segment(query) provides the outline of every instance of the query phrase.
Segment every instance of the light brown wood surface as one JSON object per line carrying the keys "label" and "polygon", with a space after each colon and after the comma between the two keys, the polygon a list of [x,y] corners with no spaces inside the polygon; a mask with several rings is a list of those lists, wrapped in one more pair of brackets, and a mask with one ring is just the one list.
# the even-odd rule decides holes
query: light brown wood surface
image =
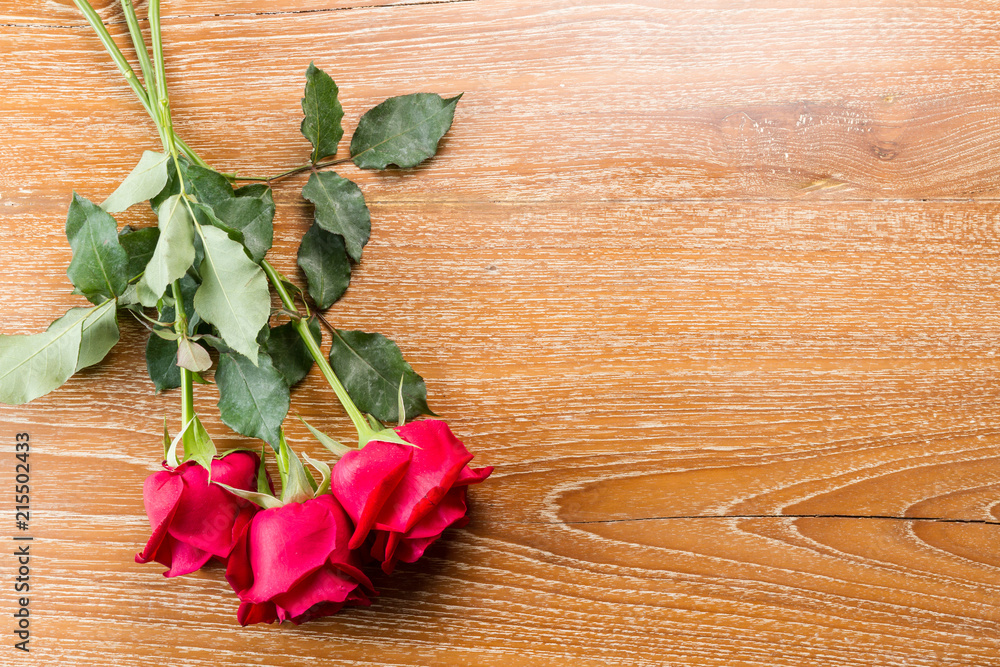
{"label": "light brown wood surface", "polygon": [[[341,172],[361,184],[372,210],[373,236],[347,296],[329,314],[340,327],[381,331],[396,340],[427,382],[431,405],[495,474],[472,492],[471,523],[434,546],[423,562],[374,579],[382,594],[373,605],[299,627],[238,627],[235,601],[218,568],[171,581],[132,560],[149,533],[141,502],[141,480],[158,466],[162,417],[179,420],[177,394],[155,395],[143,369],[143,329],[123,319],[123,341],[106,361],[29,406],[0,408],[1,553],[13,552],[13,434],[27,430],[32,436],[32,652],[13,650],[12,555],[2,556],[0,665],[149,665],[210,666],[389,665],[1000,666],[1000,388],[998,382],[1000,243],[1000,11],[990,2],[532,2],[521,0],[390,3],[344,0],[164,0],[164,28],[175,121],[182,136],[216,167],[258,176],[303,163],[309,147],[298,131],[304,69],[313,60],[338,80],[348,135],[362,112],[385,97],[411,92],[466,93],[438,156],[412,172]],[[69,0],[1,0],[0,5],[0,331],[35,332],[80,299],[69,294],[64,221],[72,189],[100,202],[155,140],[155,131]],[[299,177],[277,185],[275,266],[295,276],[295,243],[310,221]],[[350,428],[315,372],[293,395],[293,411],[345,438]],[[248,444],[212,417],[207,426],[221,447]],[[100,10],[123,45],[125,26],[109,1]],[[320,454],[296,419],[287,427],[306,452]],[[197,388],[199,410],[214,412],[213,390]],[[149,225],[150,215],[137,206],[119,222]]]}

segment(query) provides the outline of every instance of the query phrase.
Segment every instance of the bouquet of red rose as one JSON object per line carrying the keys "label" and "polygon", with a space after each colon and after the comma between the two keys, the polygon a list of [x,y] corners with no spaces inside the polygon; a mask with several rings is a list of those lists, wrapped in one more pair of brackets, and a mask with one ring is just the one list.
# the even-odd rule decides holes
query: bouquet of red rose
{"label": "bouquet of red rose", "polygon": [[[169,578],[194,572],[214,558],[226,564],[226,577],[239,599],[238,621],[242,624],[291,620],[294,624],[335,613],[347,605],[367,605],[375,591],[363,568],[374,559],[388,575],[398,562],[414,563],[447,527],[465,525],[467,487],[488,477],[493,468],[470,468],[472,456],[442,420],[417,418],[429,414],[425,385],[394,343],[379,334],[334,329],[321,314],[344,294],[370,234],[370,215],[359,186],[329,169],[350,162],[361,169],[410,168],[435,154],[439,140],[450,127],[460,95],[447,99],[426,92],[387,99],[363,115],[350,141],[350,157],[335,158],[344,133],[337,85],[314,64],[307,69],[301,130],[312,146],[309,163],[266,178],[212,170],[174,131],[164,70],[159,0],[149,2],[151,59],[130,0],[120,0],[142,77],[138,76],[87,0],[75,0],[156,126],[164,152],[146,151],[122,184],[99,206],[74,192],[65,229],[74,255],[67,271],[76,291],[94,305],[71,309],[40,334],[0,336],[0,401],[19,405],[56,389],[80,369],[100,362],[119,340],[118,317],[128,313],[149,328],[145,365],[157,392],[180,389],[182,426],[173,438],[164,424],[163,470],[148,477],[142,493],[152,535],[135,561],[162,563]],[[316,364],[357,430],[357,447],[341,444],[306,422],[307,428],[337,460],[333,465],[293,452],[282,427],[291,403],[290,391]],[[301,194],[314,206],[314,223],[301,240],[297,258],[307,282],[304,291],[276,270],[265,258],[272,245],[274,206],[271,183],[304,171],[312,172]],[[265,441],[273,452],[280,483],[278,492],[266,468],[266,448],[219,453],[194,408],[194,384],[216,384],[221,421],[238,433]],[[112,214],[147,201],[157,218],[156,226],[120,229]],[[330,352],[323,354],[321,324],[330,332]],[[271,308],[271,288],[282,306]]]}

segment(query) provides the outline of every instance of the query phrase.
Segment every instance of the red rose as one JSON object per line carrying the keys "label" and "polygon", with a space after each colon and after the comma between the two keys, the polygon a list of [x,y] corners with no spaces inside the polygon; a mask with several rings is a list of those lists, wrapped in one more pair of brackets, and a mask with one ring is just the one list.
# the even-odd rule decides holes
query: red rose
{"label": "red rose", "polygon": [[[143,551],[135,556],[136,563],[145,563],[153,560],[169,567],[164,576],[171,577],[195,572],[214,556],[224,561],[229,555],[239,533],[257,510],[252,503],[237,497],[215,484],[210,485],[206,469],[192,461],[188,461],[173,469],[164,464],[165,471],[152,474],[145,480],[143,492],[144,506],[153,531]],[[251,452],[240,451],[212,461],[212,479],[240,489],[255,490],[259,457]]]}
{"label": "red rose", "polygon": [[241,601],[237,616],[241,625],[289,620],[297,624],[315,618],[334,614],[346,605],[367,605],[371,602],[359,586],[375,593],[370,580],[359,570],[360,558],[347,547],[352,525],[345,512],[331,495],[325,494],[301,503],[295,502],[258,512],[244,528],[228,561],[226,577]]}
{"label": "red rose", "polygon": [[415,562],[449,525],[459,527],[467,523],[466,491],[469,484],[481,482],[491,474],[493,467],[474,469],[467,466],[473,457],[442,420],[421,420],[396,428],[397,435],[418,447],[372,440],[361,449],[345,453],[332,470],[332,491],[356,524],[349,546],[353,549],[359,548],[373,529],[375,538],[371,554],[381,562],[384,572],[391,573],[397,561]]}

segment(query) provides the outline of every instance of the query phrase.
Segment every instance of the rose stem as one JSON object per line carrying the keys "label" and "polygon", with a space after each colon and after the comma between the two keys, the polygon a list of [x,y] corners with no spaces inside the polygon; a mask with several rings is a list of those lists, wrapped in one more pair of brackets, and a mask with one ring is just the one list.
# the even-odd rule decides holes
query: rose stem
{"label": "rose stem", "polygon": [[[373,432],[362,414],[351,399],[348,393],[328,362],[321,349],[313,337],[307,322],[303,317],[292,318],[293,325],[326,379],[357,429],[360,443],[369,439]],[[291,312],[298,313],[297,307],[285,288],[282,277],[265,258],[260,264],[279,296],[285,309]]]}
{"label": "rose stem", "polygon": [[[150,94],[139,84],[132,69],[111,37],[100,18],[86,0],[74,0],[94,29],[147,112],[155,122],[165,149],[171,153],[176,165],[178,147],[196,163],[206,168],[210,168],[173,130],[168,93],[164,71],[160,16],[160,0],[150,0],[149,13],[154,63],[151,67],[152,81],[141,54],[139,58]],[[292,320],[296,330],[358,431],[360,442],[366,442],[374,433],[332,369],[302,318]],[[190,370],[181,368],[182,394],[182,428],[194,417],[193,398],[193,379]],[[281,277],[269,262],[262,260],[261,265],[281,299],[285,308],[297,314],[298,309],[284,287]],[[182,336],[187,336],[186,321],[179,282],[172,283],[176,316],[175,331]],[[133,29],[128,13],[134,14],[129,0],[123,0],[127,20],[136,50],[148,57],[136,21]],[[312,168],[313,165],[305,165],[270,178],[258,179],[241,179],[235,177],[231,180],[275,180]],[[324,167],[347,162],[351,158],[343,158],[314,166]],[[150,98],[155,99],[156,107],[150,105]],[[189,434],[185,433],[185,445]]]}

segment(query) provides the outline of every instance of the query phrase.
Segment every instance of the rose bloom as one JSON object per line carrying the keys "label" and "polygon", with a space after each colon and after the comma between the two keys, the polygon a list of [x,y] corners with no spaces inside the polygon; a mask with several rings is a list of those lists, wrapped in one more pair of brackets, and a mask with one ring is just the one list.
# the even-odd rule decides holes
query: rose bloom
{"label": "rose bloom", "polygon": [[[169,568],[163,575],[170,577],[188,574],[199,569],[213,557],[224,561],[229,555],[240,532],[257,510],[255,505],[232,494],[216,484],[209,484],[207,470],[192,461],[188,461],[173,469],[164,464],[166,470],[150,475],[145,481],[143,491],[144,506],[152,528],[152,533],[144,549],[135,558],[138,563],[156,561]],[[212,479],[240,489],[255,490],[259,457],[253,452],[238,451],[212,461]]]}
{"label": "rose bloom", "polygon": [[335,613],[346,605],[370,605],[366,592],[375,594],[371,582],[360,570],[360,556],[347,547],[352,528],[349,518],[333,496],[325,494],[316,498],[258,512],[244,528],[228,561],[226,577],[241,601],[237,616],[241,625],[289,620],[296,624]]}
{"label": "rose bloom", "polygon": [[349,546],[353,549],[359,548],[371,532],[375,535],[370,554],[381,561],[384,572],[391,573],[398,561],[414,563],[447,527],[467,524],[466,490],[468,485],[481,482],[491,474],[493,467],[474,469],[467,465],[474,457],[453,434],[445,422],[438,420],[421,420],[396,428],[396,434],[417,447],[371,440],[361,449],[345,453],[332,470],[332,491],[356,524]]}

